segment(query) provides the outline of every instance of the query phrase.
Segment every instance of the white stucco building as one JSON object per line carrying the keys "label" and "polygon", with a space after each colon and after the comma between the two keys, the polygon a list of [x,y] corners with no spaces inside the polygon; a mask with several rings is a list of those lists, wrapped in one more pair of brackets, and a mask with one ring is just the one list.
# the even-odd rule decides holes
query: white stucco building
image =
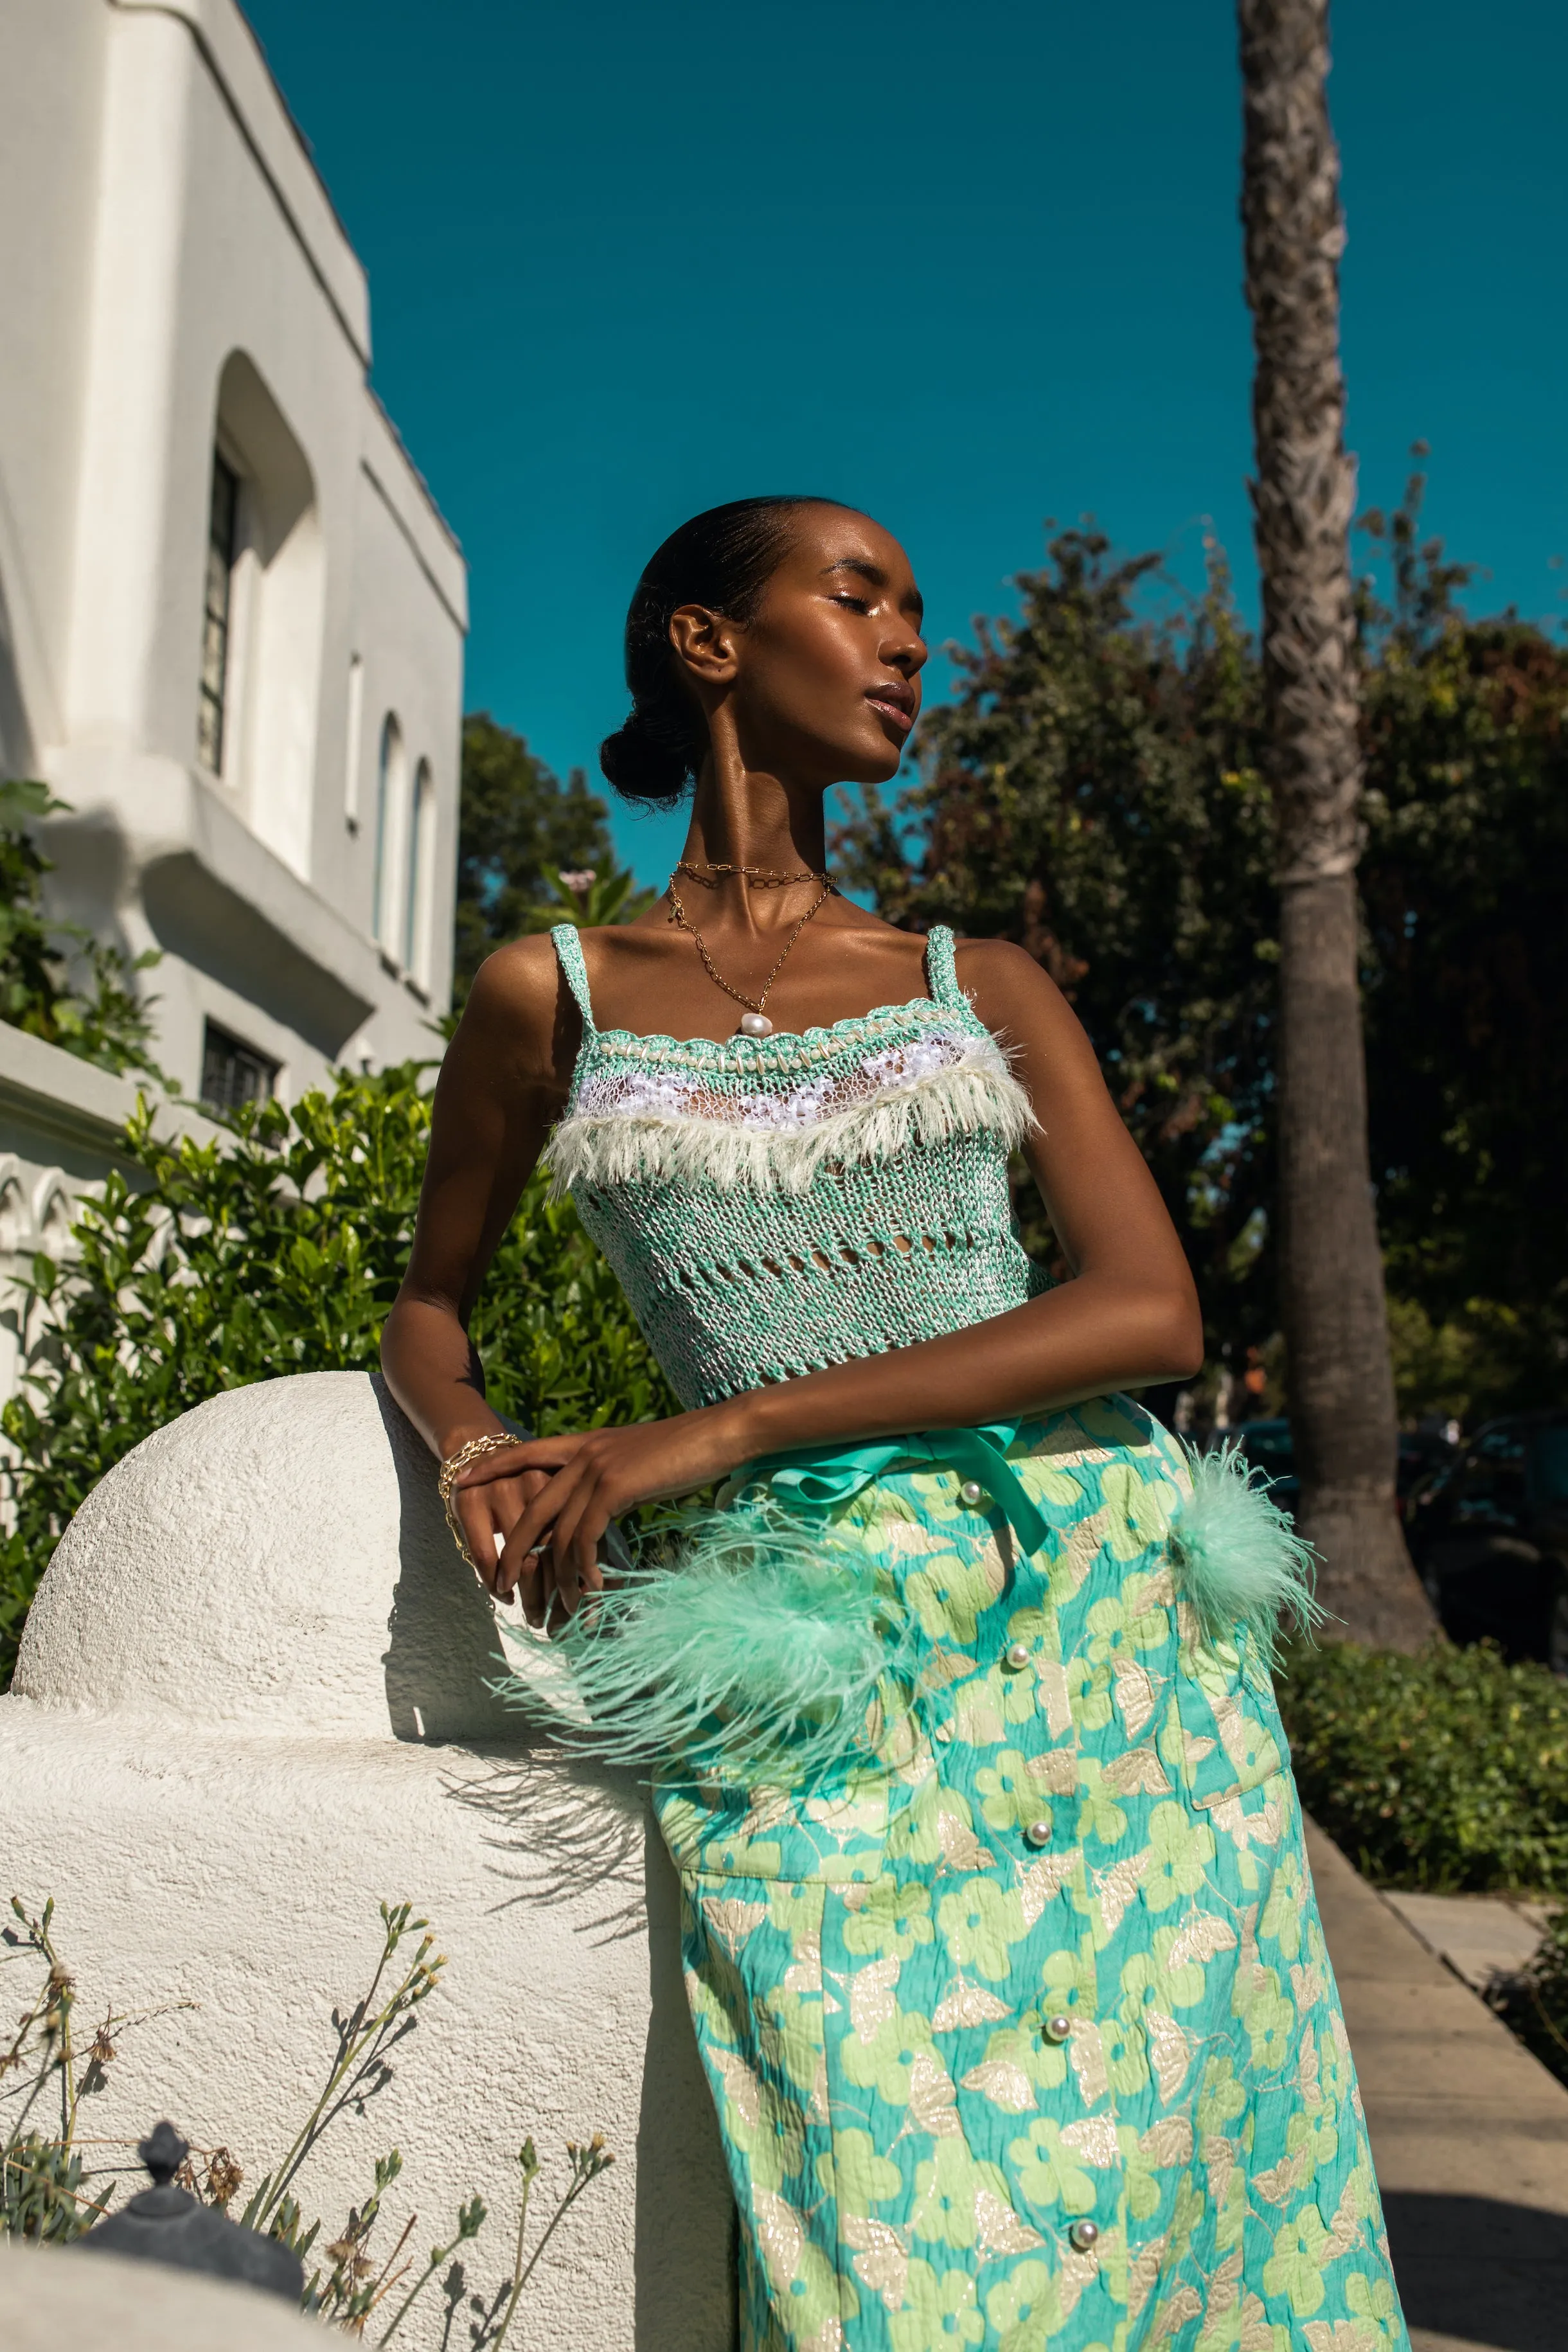
{"label": "white stucco building", "polygon": [[427,1054],[449,991],[466,581],[462,556],[370,387],[366,278],[234,0],[5,0],[0,8],[0,772],[44,777],[72,810],[47,826],[54,907],[132,953],[154,947],[158,1058],[184,1093],[220,1104],[262,1089],[292,1097],[335,1063]]}

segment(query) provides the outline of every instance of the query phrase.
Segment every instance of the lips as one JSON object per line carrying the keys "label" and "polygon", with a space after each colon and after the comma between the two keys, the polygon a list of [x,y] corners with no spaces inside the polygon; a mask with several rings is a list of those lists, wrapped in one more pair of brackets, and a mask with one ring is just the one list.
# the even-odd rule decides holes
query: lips
{"label": "lips", "polygon": [[915,696],[912,685],[901,679],[880,683],[868,692],[867,698],[872,708],[907,733],[914,723]]}

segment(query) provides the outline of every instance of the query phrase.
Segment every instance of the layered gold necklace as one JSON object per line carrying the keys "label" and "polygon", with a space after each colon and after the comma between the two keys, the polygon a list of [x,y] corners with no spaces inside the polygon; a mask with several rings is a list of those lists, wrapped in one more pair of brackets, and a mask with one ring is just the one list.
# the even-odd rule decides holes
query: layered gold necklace
{"label": "layered gold necklace", "polygon": [[[700,864],[682,858],[677,865],[667,889],[672,910],[670,920],[692,938],[704,968],[718,987],[745,1009],[736,1033],[759,1039],[773,1034],[774,1024],[765,1015],[765,1003],[779,973],[804,930],[829,897],[837,894],[837,886],[828,875],[809,870],[787,875],[772,869],[719,862]],[[716,889],[726,877],[741,877],[748,888],[780,888],[811,881],[821,885],[819,894],[795,925],[784,946],[755,998],[736,987],[719,971],[700,929],[690,921],[676,887],[676,875],[685,875],[700,887]]]}

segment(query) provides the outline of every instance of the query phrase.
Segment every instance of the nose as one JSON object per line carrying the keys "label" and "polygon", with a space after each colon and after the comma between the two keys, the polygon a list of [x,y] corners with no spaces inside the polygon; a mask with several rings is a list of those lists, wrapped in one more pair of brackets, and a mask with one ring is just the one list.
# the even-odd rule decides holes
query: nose
{"label": "nose", "polygon": [[889,667],[898,669],[906,678],[912,678],[923,667],[928,657],[928,650],[923,637],[912,625],[900,619],[879,647],[879,658]]}

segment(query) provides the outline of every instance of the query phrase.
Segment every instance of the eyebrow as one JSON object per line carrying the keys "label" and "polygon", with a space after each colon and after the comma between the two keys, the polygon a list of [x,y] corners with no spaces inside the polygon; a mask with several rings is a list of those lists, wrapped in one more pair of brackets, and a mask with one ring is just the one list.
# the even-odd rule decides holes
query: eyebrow
{"label": "eyebrow", "polygon": [[[844,558],[823,568],[822,576],[829,576],[835,572],[848,572],[858,575],[874,587],[884,588],[889,584],[889,575],[883,568],[868,558]],[[918,614],[923,618],[924,608],[923,599],[916,590],[912,597],[912,604]]]}

